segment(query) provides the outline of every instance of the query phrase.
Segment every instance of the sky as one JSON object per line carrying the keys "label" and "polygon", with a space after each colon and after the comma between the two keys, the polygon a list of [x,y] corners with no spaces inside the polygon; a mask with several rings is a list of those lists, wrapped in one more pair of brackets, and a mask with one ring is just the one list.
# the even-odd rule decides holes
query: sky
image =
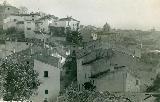
{"label": "sky", "polygon": [[[41,11],[45,12],[49,14],[52,14],[58,17],[62,17],[71,16],[76,19],[82,22],[81,23],[81,24],[86,25],[93,25],[98,27],[102,27],[107,21],[111,26],[112,28],[121,29],[135,29],[148,30],[154,28],[158,29],[156,30],[160,30],[160,0],[8,0],[6,1],[12,5],[13,5],[18,7],[23,6],[27,7],[30,11]],[[0,4],[1,3],[5,0],[0,0]]]}

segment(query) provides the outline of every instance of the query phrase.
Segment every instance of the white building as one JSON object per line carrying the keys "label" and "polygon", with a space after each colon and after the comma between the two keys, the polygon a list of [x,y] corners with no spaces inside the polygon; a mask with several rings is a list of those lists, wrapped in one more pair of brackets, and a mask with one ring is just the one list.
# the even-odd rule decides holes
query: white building
{"label": "white building", "polygon": [[14,15],[12,15],[10,16],[5,19],[4,20],[3,29],[6,30],[13,27],[16,28],[16,23],[19,21],[24,21],[24,18],[20,16]]}
{"label": "white building", "polygon": [[68,18],[63,18],[59,19],[57,23],[58,25],[58,27],[64,27],[65,28],[70,27],[70,29],[74,31],[78,30],[80,22],[80,21],[77,20],[71,17],[66,17]]}
{"label": "white building", "polygon": [[[23,28],[19,26],[24,26],[24,21],[34,21],[39,19],[40,18],[40,14],[36,13],[31,13],[29,14],[13,14],[9,16],[5,19],[4,20],[3,29],[6,30],[12,27],[15,27],[18,31],[18,27],[20,27],[21,30],[24,30],[24,28],[22,29]],[[19,23],[20,22],[22,23]],[[21,25],[18,25],[19,24]]]}
{"label": "white building", "polygon": [[56,27],[55,23],[56,25],[55,21],[56,22],[58,18],[53,15],[47,15],[43,17],[38,19],[37,21],[36,19],[36,29],[34,30],[39,31],[41,31],[45,33],[49,33],[50,32],[49,27],[51,25],[55,25]]}
{"label": "white building", "polygon": [[34,38],[35,36],[35,31],[34,33],[35,29],[35,22],[31,20],[26,20],[24,23],[24,30],[25,38]]}
{"label": "white building", "polygon": [[37,94],[30,99],[34,102],[44,102],[42,101],[47,100],[47,102],[55,102],[56,99],[59,94],[60,90],[60,70],[59,66],[60,62],[59,58],[49,56],[39,55],[35,58],[34,63],[34,70],[36,70],[39,74],[39,79],[41,83],[42,84],[38,87]]}

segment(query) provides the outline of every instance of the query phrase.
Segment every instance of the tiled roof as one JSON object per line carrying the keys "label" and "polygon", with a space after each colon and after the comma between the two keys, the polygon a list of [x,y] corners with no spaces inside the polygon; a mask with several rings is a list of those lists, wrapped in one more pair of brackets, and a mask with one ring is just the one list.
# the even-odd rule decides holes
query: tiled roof
{"label": "tiled roof", "polygon": [[90,78],[97,78],[105,76],[109,74],[117,72],[122,71],[126,73],[128,73],[136,78],[139,78],[133,73],[131,73],[129,69],[128,69],[124,66],[117,66],[119,67],[114,67],[114,70],[112,71],[109,69],[102,72],[97,73],[91,76]]}
{"label": "tiled roof", "polygon": [[97,78],[110,72],[110,69],[107,70],[102,72],[101,72],[91,76],[90,78]]}
{"label": "tiled roof", "polygon": [[36,54],[34,57],[35,59],[42,62],[43,63],[51,65],[58,68],[59,60],[59,58],[51,56],[44,54],[46,55],[42,54]]}
{"label": "tiled roof", "polygon": [[49,19],[58,19],[58,17],[56,17],[53,15],[45,15],[47,16],[41,17],[41,18],[37,20],[37,22],[42,20]]}
{"label": "tiled roof", "polygon": [[35,15],[40,16],[40,14],[38,13],[31,13],[29,14],[12,14],[10,15],[19,16],[30,16]]}

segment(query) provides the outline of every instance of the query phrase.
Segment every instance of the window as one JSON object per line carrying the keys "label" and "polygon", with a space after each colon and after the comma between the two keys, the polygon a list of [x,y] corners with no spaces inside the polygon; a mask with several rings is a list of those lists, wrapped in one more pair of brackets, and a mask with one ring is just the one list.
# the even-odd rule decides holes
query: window
{"label": "window", "polygon": [[139,80],[136,80],[136,85],[139,85]]}
{"label": "window", "polygon": [[26,61],[27,64],[29,64],[29,61]]}
{"label": "window", "polygon": [[48,90],[45,90],[45,94],[48,94]]}
{"label": "window", "polygon": [[94,85],[94,80],[92,82]]}
{"label": "window", "polygon": [[48,102],[47,99],[48,98],[45,98],[44,102]]}
{"label": "window", "polygon": [[44,77],[48,77],[48,71],[44,71]]}
{"label": "window", "polygon": [[7,9],[10,10],[10,8]]}
{"label": "window", "polygon": [[78,86],[78,90],[80,91],[80,83]]}
{"label": "window", "polygon": [[14,23],[15,22],[18,20],[14,19]]}
{"label": "window", "polygon": [[33,21],[35,20],[33,19],[32,19]]}
{"label": "window", "polygon": [[31,28],[27,28],[27,30],[31,30]]}

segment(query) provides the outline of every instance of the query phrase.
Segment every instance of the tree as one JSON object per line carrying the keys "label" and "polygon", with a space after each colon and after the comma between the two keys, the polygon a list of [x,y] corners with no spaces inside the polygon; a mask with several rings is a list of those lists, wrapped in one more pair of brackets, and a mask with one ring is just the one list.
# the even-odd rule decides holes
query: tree
{"label": "tree", "polygon": [[[159,73],[153,83],[153,85],[148,87],[146,91],[147,92],[153,92],[160,93],[160,73]],[[155,98],[156,96],[156,98],[155,102],[160,102],[160,94],[158,95],[153,95]]]}
{"label": "tree", "polygon": [[69,43],[79,45],[83,44],[82,43],[82,37],[80,32],[78,31],[73,31],[67,30],[67,35],[66,39]]}
{"label": "tree", "polygon": [[0,70],[0,74],[2,78],[2,84],[3,92],[2,90],[3,98],[6,101],[13,101],[11,100],[18,101],[23,101],[29,99],[36,91],[36,90],[40,84],[40,81],[38,79],[38,74],[28,62],[27,63],[21,62],[17,63],[16,61],[10,60],[5,60],[1,66]]}
{"label": "tree", "polygon": [[68,56],[65,63],[63,67],[66,69],[65,74],[66,75],[62,77],[65,81],[65,83],[63,84],[65,88],[69,86],[71,83],[72,82],[77,80],[77,64],[75,52],[72,53],[72,54]]}
{"label": "tree", "polygon": [[108,91],[103,92],[95,91],[86,90],[78,91],[77,90],[75,87],[71,86],[65,90],[67,91],[58,97],[56,102],[134,102],[130,100],[131,99],[126,98],[123,96],[117,96],[108,92]]}

